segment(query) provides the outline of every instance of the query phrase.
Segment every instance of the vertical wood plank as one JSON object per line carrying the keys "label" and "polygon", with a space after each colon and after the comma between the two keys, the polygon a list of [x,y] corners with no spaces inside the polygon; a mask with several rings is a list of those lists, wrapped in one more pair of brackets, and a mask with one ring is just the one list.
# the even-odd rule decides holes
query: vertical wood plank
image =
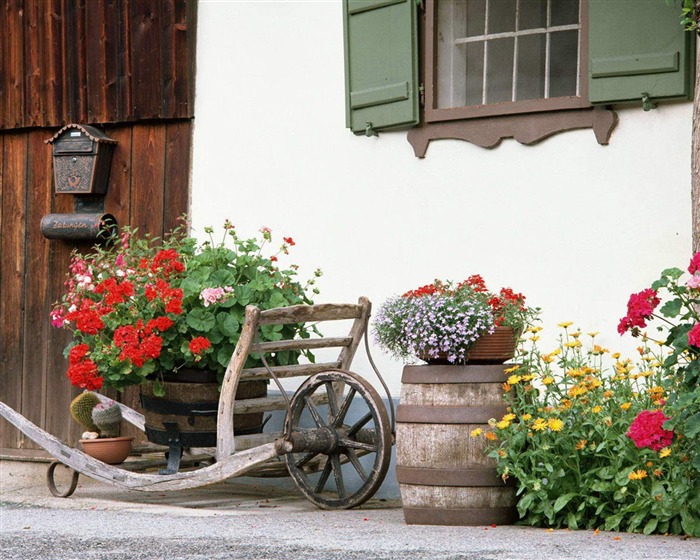
{"label": "vertical wood plank", "polygon": [[129,0],[118,0],[116,8],[118,16],[119,27],[119,32],[116,38],[117,56],[116,64],[117,78],[117,99],[116,103],[117,117],[117,121],[127,121],[133,119],[134,111],[134,106],[132,102],[131,89],[132,89],[131,62],[130,54],[131,50],[130,35],[131,37],[129,13]]}
{"label": "vertical wood plank", "polygon": [[66,122],[74,122],[78,121],[78,114],[77,97],[79,93],[80,84],[78,82],[78,55],[77,32],[78,4],[79,0],[64,0],[64,25],[62,31],[62,41],[64,57],[63,61],[64,81],[65,92],[64,94],[65,104],[63,108]]}
{"label": "vertical wood plank", "polygon": [[86,97],[87,117],[89,122],[102,122],[107,112],[106,91],[106,25],[105,2],[91,2],[86,5],[85,14],[85,41],[81,46],[85,51],[86,77]]}
{"label": "vertical wood plank", "polygon": [[135,125],[133,130],[132,151],[132,166],[131,225],[138,228],[142,232],[149,232],[158,236],[163,235],[163,188],[165,172],[164,168],[165,152],[165,125]]}
{"label": "vertical wood plank", "polygon": [[5,0],[4,6],[5,10],[2,32],[0,39],[3,43],[3,74],[0,78],[5,83],[0,104],[3,126],[9,128],[15,128],[23,126],[25,113],[24,106],[24,66],[23,62],[24,48],[23,0]]}
{"label": "vertical wood plank", "polygon": [[176,63],[175,58],[175,44],[174,39],[175,21],[174,0],[162,0],[159,6],[159,17],[161,37],[159,42],[160,50],[160,62],[161,82],[160,86],[161,94],[161,101],[159,113],[167,118],[174,116],[177,107],[174,91],[174,80],[175,76],[174,71]]}
{"label": "vertical wood plank", "polygon": [[118,38],[122,32],[118,0],[105,0],[104,5],[104,32],[105,36],[104,43],[104,82],[101,87],[103,88],[105,97],[105,105],[104,114],[100,117],[101,122],[116,122],[120,120],[117,109],[118,83],[118,72],[117,68],[118,60]]}
{"label": "vertical wood plank", "polygon": [[167,135],[165,161],[164,208],[164,228],[166,232],[179,224],[178,218],[184,213],[189,212],[190,153],[192,129],[191,120],[167,124]]}
{"label": "vertical wood plank", "polygon": [[[21,412],[23,358],[21,351],[23,343],[22,323],[24,316],[24,302],[23,279],[25,264],[25,245],[24,241],[26,218],[25,207],[26,199],[27,133],[14,133],[6,136],[4,144],[3,190],[2,205],[3,224],[12,226],[4,229],[0,244],[3,264],[0,279],[1,294],[0,302],[0,370],[4,372],[2,383],[0,383],[0,400]],[[16,448],[19,444],[19,432],[7,423],[3,422],[0,426],[0,438]]]}
{"label": "vertical wood plank", "polygon": [[87,122],[88,118],[87,103],[87,78],[86,57],[87,53],[86,28],[86,0],[77,0],[75,36],[74,39],[76,43],[77,71],[76,79],[78,87],[76,89],[76,122]]}
{"label": "vertical wood plank", "polygon": [[105,211],[114,215],[120,228],[130,223],[131,186],[132,170],[131,166],[132,152],[132,126],[127,126],[105,127],[107,134],[117,142],[113,155],[107,193],[105,200]]}
{"label": "vertical wood plank", "polygon": [[40,26],[40,4],[33,1],[27,1],[24,7],[24,89],[25,110],[24,121],[27,126],[40,126],[43,122],[43,109],[44,95],[42,91],[41,60],[45,44],[43,33],[43,26]]}
{"label": "vertical wood plank", "polygon": [[[31,195],[27,197],[27,210],[25,281],[24,293],[25,305],[25,314],[23,342],[24,365],[22,379],[22,414],[40,427],[45,425],[47,400],[46,385],[46,366],[48,351],[48,340],[50,325],[48,318],[51,303],[48,298],[49,243],[41,233],[39,225],[42,217],[50,211],[53,186],[51,160],[51,147],[44,143],[47,133],[42,130],[35,130],[28,134],[28,149],[27,182],[31,189]],[[22,448],[37,448],[38,446],[20,434]]]}
{"label": "vertical wood plank", "polygon": [[63,110],[63,44],[62,37],[63,17],[61,0],[48,0],[40,4],[41,10],[39,23],[44,44],[41,54],[40,64],[41,84],[44,90],[43,99],[43,113],[42,126],[53,126],[62,124]]}
{"label": "vertical wood plank", "polygon": [[130,36],[130,57],[132,81],[132,100],[134,108],[134,117],[138,119],[158,118],[161,108],[161,60],[160,43],[161,39],[160,28],[160,3],[156,0],[130,0],[129,4]]}

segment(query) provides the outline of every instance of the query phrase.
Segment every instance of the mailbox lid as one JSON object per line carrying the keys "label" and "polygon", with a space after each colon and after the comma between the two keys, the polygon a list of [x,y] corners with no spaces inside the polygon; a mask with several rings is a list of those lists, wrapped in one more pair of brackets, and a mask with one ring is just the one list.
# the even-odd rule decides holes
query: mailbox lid
{"label": "mailbox lid", "polygon": [[53,145],[53,150],[54,154],[67,153],[86,153],[91,152],[96,153],[98,144],[117,144],[117,141],[109,137],[103,132],[95,127],[89,125],[73,124],[66,125],[62,128],[51,138],[45,142]]}
{"label": "mailbox lid", "polygon": [[94,141],[80,131],[69,131],[63,135],[53,143],[53,151],[54,155],[69,154],[76,154],[93,153],[97,145]]}

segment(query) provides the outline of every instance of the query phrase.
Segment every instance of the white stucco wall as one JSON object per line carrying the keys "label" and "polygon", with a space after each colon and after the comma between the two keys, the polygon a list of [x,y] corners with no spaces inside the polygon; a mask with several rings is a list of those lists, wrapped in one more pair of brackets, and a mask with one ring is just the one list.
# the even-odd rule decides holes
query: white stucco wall
{"label": "white stucco wall", "polygon": [[[386,297],[430,282],[435,278],[460,280],[479,272],[494,290],[506,285],[526,294],[531,304],[542,307],[546,338],[555,334],[557,322],[572,320],[586,330],[601,331],[601,344],[628,352],[637,344],[616,334],[616,326],[631,292],[647,287],[664,267],[685,266],[690,257],[690,169],[691,103],[666,104],[648,113],[638,108],[622,108],[609,146],[599,146],[591,130],[562,133],[529,148],[509,139],[491,151],[460,141],[444,140],[430,143],[426,159],[415,158],[405,132],[385,133],[376,138],[356,137],[345,128],[341,1],[199,1],[192,205],[191,214],[196,230],[231,219],[243,234],[255,234],[262,224],[296,240],[293,255],[305,274],[322,267],[319,302],[353,301],[365,294],[378,306]],[[375,358],[397,393],[402,365],[374,350]]]}

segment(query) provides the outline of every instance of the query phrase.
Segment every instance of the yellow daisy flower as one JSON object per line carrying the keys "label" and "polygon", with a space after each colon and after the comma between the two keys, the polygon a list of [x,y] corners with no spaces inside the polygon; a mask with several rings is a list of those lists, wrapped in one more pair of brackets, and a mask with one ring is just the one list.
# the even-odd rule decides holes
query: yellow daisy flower
{"label": "yellow daisy flower", "polygon": [[548,421],[549,428],[553,431],[558,432],[562,430],[564,426],[564,424],[562,420],[557,418],[550,418]]}
{"label": "yellow daisy flower", "polygon": [[558,326],[565,329],[574,324],[570,321],[567,321],[565,322],[558,323]]}
{"label": "yellow daisy flower", "polygon": [[662,458],[669,457],[667,456],[671,455],[671,449],[667,447],[663,448],[659,451],[659,457]]}
{"label": "yellow daisy flower", "polygon": [[483,432],[482,428],[476,428],[470,432],[470,436],[472,437],[476,437],[480,436]]}
{"label": "yellow daisy flower", "polygon": [[640,470],[630,472],[628,476],[629,480],[641,480],[647,477],[647,473],[648,474],[646,470]]}

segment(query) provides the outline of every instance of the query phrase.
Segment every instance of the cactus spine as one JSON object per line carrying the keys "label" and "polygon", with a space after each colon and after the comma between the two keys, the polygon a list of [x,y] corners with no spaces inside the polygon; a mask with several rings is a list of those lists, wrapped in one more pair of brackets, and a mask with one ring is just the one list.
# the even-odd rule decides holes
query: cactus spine
{"label": "cactus spine", "polygon": [[92,411],[92,422],[96,425],[100,432],[100,437],[118,437],[122,416],[120,407],[114,400],[103,401],[95,405]]}
{"label": "cactus spine", "polygon": [[69,408],[72,418],[84,427],[88,431],[93,432],[97,432],[98,428],[93,421],[92,416],[93,409],[100,401],[99,397],[94,393],[89,391],[84,391],[84,392],[75,397],[70,404]]}

